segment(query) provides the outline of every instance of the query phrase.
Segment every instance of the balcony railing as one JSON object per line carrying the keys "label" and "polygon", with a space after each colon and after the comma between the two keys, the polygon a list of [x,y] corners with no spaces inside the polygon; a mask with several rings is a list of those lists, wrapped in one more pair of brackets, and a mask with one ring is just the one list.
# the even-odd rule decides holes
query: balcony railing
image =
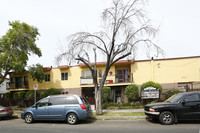
{"label": "balcony railing", "polygon": [[28,89],[29,88],[28,81],[24,82],[23,81],[21,82],[14,82],[7,84],[7,90],[12,89]]}
{"label": "balcony railing", "polygon": [[[131,72],[131,74],[123,76],[121,75],[108,75],[106,80],[105,83],[106,84],[121,83],[128,83],[133,82],[133,75]],[[91,76],[87,77],[81,77],[80,80],[80,84],[83,85],[89,85],[93,84],[93,80]],[[102,77],[98,77],[98,82],[100,83],[102,79]]]}

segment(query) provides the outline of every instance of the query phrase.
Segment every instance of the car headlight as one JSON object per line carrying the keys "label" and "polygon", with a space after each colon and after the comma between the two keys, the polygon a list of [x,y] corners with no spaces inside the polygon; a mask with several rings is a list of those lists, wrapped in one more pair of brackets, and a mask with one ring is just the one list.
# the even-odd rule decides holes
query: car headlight
{"label": "car headlight", "polygon": [[150,108],[149,111],[150,112],[156,112],[154,109]]}

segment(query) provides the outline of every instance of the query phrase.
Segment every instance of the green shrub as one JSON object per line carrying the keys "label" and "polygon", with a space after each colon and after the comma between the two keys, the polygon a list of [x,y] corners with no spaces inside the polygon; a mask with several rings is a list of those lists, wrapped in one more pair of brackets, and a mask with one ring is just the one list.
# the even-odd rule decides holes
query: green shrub
{"label": "green shrub", "polygon": [[148,87],[153,87],[160,90],[161,93],[162,91],[162,86],[158,83],[156,83],[152,81],[150,81],[143,83],[141,86],[141,90],[143,90]]}
{"label": "green shrub", "polygon": [[101,97],[102,97],[102,101],[103,103],[107,103],[110,99],[110,95],[111,89],[110,87],[103,87]]}
{"label": "green shrub", "polygon": [[14,93],[8,92],[4,94],[5,96],[5,100],[7,101],[11,101],[12,97],[13,99],[13,94]]}
{"label": "green shrub", "polygon": [[24,100],[26,92],[25,91],[21,91],[19,92],[15,92],[13,96],[14,99],[17,100]]}
{"label": "green shrub", "polygon": [[109,108],[111,106],[115,106],[115,103],[111,102],[112,103],[108,103]]}
{"label": "green shrub", "polygon": [[167,99],[173,95],[181,92],[180,90],[176,89],[170,89],[168,90],[167,90],[165,94],[165,98]]}
{"label": "green shrub", "polygon": [[131,106],[131,103],[122,103],[122,106]]}
{"label": "green shrub", "polygon": [[18,91],[20,92],[15,92],[13,95],[14,100],[16,100],[18,104],[18,106],[24,106],[24,102],[26,93],[25,91]]}
{"label": "green shrub", "polygon": [[129,102],[131,102],[138,101],[139,97],[139,90],[137,85],[133,84],[134,85],[130,85],[125,88],[125,94],[127,97]]}
{"label": "green shrub", "polygon": [[131,102],[131,106],[136,106],[137,107],[142,105],[141,102],[137,101],[138,102]]}
{"label": "green shrub", "polygon": [[[27,92],[25,96],[25,98],[29,100],[29,99],[33,99],[35,96],[35,90],[31,90]],[[39,95],[39,94],[36,90],[36,97],[40,96]]]}
{"label": "green shrub", "polygon": [[102,109],[107,109],[108,107],[108,103],[104,103],[103,105],[102,103]]}
{"label": "green shrub", "polygon": [[43,98],[48,96],[53,95],[61,94],[60,90],[55,88],[51,88],[41,93],[40,96],[41,97]]}

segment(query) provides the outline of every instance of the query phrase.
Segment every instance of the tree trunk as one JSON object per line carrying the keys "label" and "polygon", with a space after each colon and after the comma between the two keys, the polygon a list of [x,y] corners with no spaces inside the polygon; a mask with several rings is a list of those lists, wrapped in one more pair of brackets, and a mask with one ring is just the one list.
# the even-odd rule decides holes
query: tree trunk
{"label": "tree trunk", "polygon": [[97,86],[95,84],[95,93],[96,91],[95,96],[96,110],[96,114],[98,115],[102,115],[103,114],[101,102],[101,89]]}

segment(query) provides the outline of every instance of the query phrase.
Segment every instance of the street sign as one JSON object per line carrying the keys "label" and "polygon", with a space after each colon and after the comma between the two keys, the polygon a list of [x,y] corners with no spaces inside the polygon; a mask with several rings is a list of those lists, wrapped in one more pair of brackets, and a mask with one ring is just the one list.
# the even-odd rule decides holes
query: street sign
{"label": "street sign", "polygon": [[34,84],[34,90],[37,90],[38,88],[37,84]]}

